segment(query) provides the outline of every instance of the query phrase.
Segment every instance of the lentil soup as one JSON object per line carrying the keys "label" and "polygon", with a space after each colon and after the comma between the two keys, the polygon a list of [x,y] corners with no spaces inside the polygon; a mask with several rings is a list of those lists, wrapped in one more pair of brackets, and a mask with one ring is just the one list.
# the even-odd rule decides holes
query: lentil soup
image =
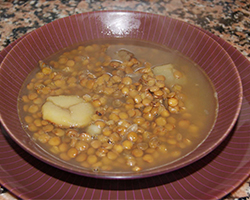
{"label": "lentil soup", "polygon": [[76,166],[96,171],[119,172],[125,172],[146,170],[171,163],[190,153],[207,137],[215,122],[218,106],[215,92],[211,82],[202,70],[193,62],[176,52],[148,42],[128,40],[115,40],[113,41],[101,41],[83,44],[65,49],[45,60],[39,62],[38,66],[26,80],[20,93],[19,104],[19,116],[25,130],[38,145],[59,159]]}

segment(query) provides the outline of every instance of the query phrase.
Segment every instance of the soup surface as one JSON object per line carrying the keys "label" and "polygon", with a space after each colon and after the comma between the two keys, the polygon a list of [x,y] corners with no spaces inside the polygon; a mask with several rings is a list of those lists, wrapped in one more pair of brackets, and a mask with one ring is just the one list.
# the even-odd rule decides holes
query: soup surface
{"label": "soup surface", "polygon": [[125,172],[146,170],[173,162],[192,152],[208,135],[216,119],[217,103],[216,94],[209,79],[197,65],[177,52],[158,46],[141,41],[125,40],[99,41],[80,45],[65,49],[45,60],[40,62],[24,83],[20,93],[19,110],[19,115],[25,131],[32,137],[39,146],[57,157],[76,166],[96,171]]}

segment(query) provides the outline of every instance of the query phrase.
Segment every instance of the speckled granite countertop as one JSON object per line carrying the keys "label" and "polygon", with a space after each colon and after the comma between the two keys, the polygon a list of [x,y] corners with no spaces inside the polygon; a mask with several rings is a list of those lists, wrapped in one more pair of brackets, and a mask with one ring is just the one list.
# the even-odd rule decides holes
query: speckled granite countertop
{"label": "speckled granite countertop", "polygon": [[[250,60],[250,0],[169,0],[159,1],[161,0],[125,1],[118,0],[112,1],[99,1],[89,0],[85,1],[75,0],[51,0],[47,1],[43,0],[0,0],[0,51],[1,51],[12,42],[29,32],[56,19],[71,15],[89,11],[102,10],[133,10],[142,11],[164,15],[179,19],[202,28],[222,38],[236,48],[245,56]],[[231,193],[226,199],[245,199],[250,198],[250,179],[248,179],[236,190]],[[0,194],[0,199],[16,199],[12,196],[1,187]]]}

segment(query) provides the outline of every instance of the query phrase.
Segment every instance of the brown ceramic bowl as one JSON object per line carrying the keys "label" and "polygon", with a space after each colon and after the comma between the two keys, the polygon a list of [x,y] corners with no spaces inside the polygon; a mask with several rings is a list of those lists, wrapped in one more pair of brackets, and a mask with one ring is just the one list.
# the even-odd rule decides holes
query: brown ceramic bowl
{"label": "brown ceramic bowl", "polygon": [[[15,142],[28,152],[37,158],[53,166],[76,174],[99,178],[142,178],[169,172],[188,165],[200,159],[209,153],[219,145],[225,138],[233,127],[238,117],[242,101],[242,87],[240,77],[234,63],[224,49],[207,35],[190,25],[184,22],[162,16],[147,13],[122,11],[106,11],[104,12],[97,12],[85,13],[60,19],[46,25],[34,31],[19,42],[9,53],[1,64],[0,73],[1,78],[0,83],[1,89],[0,104],[1,122]],[[173,163],[146,171],[126,173],[121,172],[117,173],[95,172],[70,165],[55,158],[38,146],[23,129],[19,119],[17,104],[19,92],[24,81],[28,75],[37,64],[39,60],[44,59],[63,48],[79,43],[99,39],[111,39],[114,38],[123,38],[144,40],[163,45],[179,52],[188,57],[200,66],[210,78],[214,86],[218,96],[218,102],[219,106],[218,115],[214,126],[211,132],[206,139],[191,153]]]}

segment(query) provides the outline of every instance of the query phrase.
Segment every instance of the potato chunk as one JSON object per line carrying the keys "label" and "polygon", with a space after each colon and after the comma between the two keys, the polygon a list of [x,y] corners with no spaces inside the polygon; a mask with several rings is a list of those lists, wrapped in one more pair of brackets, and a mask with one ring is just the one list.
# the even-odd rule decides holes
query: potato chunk
{"label": "potato chunk", "polygon": [[47,101],[49,101],[56,105],[64,108],[68,108],[76,104],[78,104],[84,102],[84,100],[83,99],[78,97],[79,96],[67,96],[62,95],[58,96],[51,96],[47,98]]}
{"label": "potato chunk", "polygon": [[165,76],[166,79],[165,82],[168,87],[171,87],[176,84],[184,85],[186,82],[186,78],[187,77],[183,76],[180,78],[175,77],[174,74],[177,71],[172,64],[164,64],[166,65],[157,66],[151,69],[155,75],[161,75]]}
{"label": "potato chunk", "polygon": [[90,123],[92,115],[94,114],[94,110],[93,106],[89,103],[86,103],[83,99],[78,97],[79,96],[67,96],[62,95],[58,96],[52,96],[48,97],[45,103],[42,107],[42,111],[43,119],[51,122],[52,123],[61,127],[67,128],[72,127],[84,127]]}

